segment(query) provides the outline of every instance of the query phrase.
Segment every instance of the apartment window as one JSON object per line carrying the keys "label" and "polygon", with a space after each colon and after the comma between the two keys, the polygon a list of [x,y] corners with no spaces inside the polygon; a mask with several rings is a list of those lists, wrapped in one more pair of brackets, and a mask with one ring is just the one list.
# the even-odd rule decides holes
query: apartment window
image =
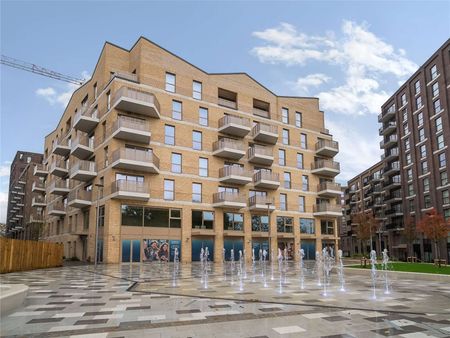
{"label": "apartment window", "polygon": [[174,189],[175,189],[173,180],[169,180],[165,179],[164,182],[164,200],[174,200]]}
{"label": "apartment window", "polygon": [[243,230],[244,222],[244,218],[243,214],[239,213],[233,213],[227,212],[223,214],[224,220],[224,230],[244,231]]}
{"label": "apartment window", "polygon": [[406,156],[406,164],[408,165],[412,163],[412,158],[410,153],[407,153]]}
{"label": "apartment window", "polygon": [[435,97],[439,95],[439,84],[440,83],[436,82],[432,85],[432,97]]}
{"label": "apartment window", "polygon": [[409,133],[409,128],[408,123],[404,123],[403,128],[404,132],[404,136],[405,135]]}
{"label": "apartment window", "polygon": [[166,73],[165,80],[165,90],[169,92],[173,92],[173,94],[176,90],[176,75],[171,73]]}
{"label": "apartment window", "polygon": [[97,99],[98,95],[98,91],[97,84],[96,82],[93,86],[94,92],[94,99]]}
{"label": "apartment window", "polygon": [[305,197],[303,196],[299,196],[299,212],[305,212]]}
{"label": "apartment window", "polygon": [[427,209],[431,207],[431,197],[429,195],[425,195],[424,198],[424,205],[425,209]]}
{"label": "apartment window", "polygon": [[304,169],[304,167],[303,154],[301,153],[297,153],[297,168],[300,169]]}
{"label": "apartment window", "polygon": [[200,183],[192,183],[192,202],[201,203],[202,201],[202,184]]}
{"label": "apartment window", "polygon": [[411,168],[407,170],[407,181],[408,181],[412,180],[413,176],[413,172]]}
{"label": "apartment window", "polygon": [[414,189],[413,184],[409,184],[408,187],[408,196],[413,196],[414,194]]}
{"label": "apartment window", "polygon": [[287,195],[285,194],[280,194],[280,210],[286,211],[287,209]]}
{"label": "apartment window", "polygon": [[418,109],[422,108],[423,104],[422,103],[422,97],[420,96],[418,96],[415,101],[416,101],[416,109]]}
{"label": "apartment window", "polygon": [[438,117],[437,119],[436,117],[435,123],[436,133],[442,131],[442,117]]}
{"label": "apartment window", "polygon": [[214,212],[210,211],[203,211],[193,210],[192,213],[192,228],[213,229],[214,227]]}
{"label": "apartment window", "polygon": [[442,191],[442,201],[443,205],[447,205],[450,204],[449,191],[450,190],[446,190]]}
{"label": "apartment window", "polygon": [[423,179],[423,191],[425,192],[429,192],[430,190],[430,181],[428,177],[427,177]]}
{"label": "apartment window", "polygon": [[290,123],[289,122],[289,110],[286,108],[282,108],[282,122],[286,124]]}
{"label": "apartment window", "polygon": [[302,113],[298,112],[296,112],[295,117],[295,123],[296,127],[302,127]]}
{"label": "apartment window", "polygon": [[420,148],[420,158],[425,158],[427,156],[426,145],[424,144],[425,145],[421,145]]}
{"label": "apartment window", "polygon": [[178,120],[182,120],[182,102],[177,101],[173,100],[172,103],[172,118]]}
{"label": "apartment window", "polygon": [[103,205],[98,208],[98,222],[99,226],[104,226],[105,222],[105,206]]}
{"label": "apartment window", "polygon": [[425,132],[424,128],[420,128],[422,129],[419,129],[419,142],[421,142],[425,140]]}
{"label": "apartment window", "polygon": [[206,108],[200,107],[199,110],[199,124],[203,126],[208,126],[208,109]]}
{"label": "apartment window", "polygon": [[406,122],[408,117],[408,112],[407,108],[406,108],[402,110],[402,116],[403,122]]}
{"label": "apartment window", "polygon": [[432,80],[436,78],[439,74],[437,68],[437,66],[435,65],[433,65],[430,70],[431,78]]}
{"label": "apartment window", "polygon": [[107,110],[110,110],[111,108],[111,94],[109,90],[106,95],[107,97]]}
{"label": "apartment window", "polygon": [[286,145],[289,145],[289,130],[285,129],[283,129],[282,134],[282,143]]}
{"label": "apartment window", "polygon": [[321,234],[326,235],[333,235],[334,233],[334,223],[333,221],[325,220],[321,220]]}
{"label": "apartment window", "polygon": [[300,233],[305,234],[315,234],[315,228],[314,219],[304,218],[300,218]]}
{"label": "apartment window", "polygon": [[182,155],[178,153],[172,153],[171,160],[171,171],[175,173],[181,173],[182,171]]}
{"label": "apartment window", "polygon": [[309,191],[309,177],[306,175],[302,175],[302,191]]}
{"label": "apartment window", "polygon": [[422,126],[424,121],[423,116],[423,112],[419,112],[421,113],[418,113],[417,118],[417,122],[418,126]]}
{"label": "apartment window", "polygon": [[198,131],[193,131],[192,134],[192,148],[195,150],[202,150],[202,133]]}
{"label": "apartment window", "polygon": [[202,83],[197,81],[193,81],[193,97],[194,99],[201,100],[202,98]]}
{"label": "apartment window", "polygon": [[441,106],[440,99],[438,99],[433,102],[434,113],[436,114],[440,112],[441,110]]}
{"label": "apartment window", "polygon": [[285,154],[285,150],[281,149],[279,149],[278,152],[278,162],[280,166],[285,166],[286,164]]}
{"label": "apartment window", "polygon": [[409,209],[410,212],[414,212],[415,210],[415,208],[414,199],[412,199],[408,201],[408,205]]}
{"label": "apartment window", "polygon": [[443,149],[445,145],[444,142],[444,135],[442,134],[438,136],[437,137],[437,148],[439,149]]}
{"label": "apartment window", "polygon": [[410,143],[409,138],[407,138],[404,140],[404,144],[405,150],[406,151],[410,150]]}
{"label": "apartment window", "polygon": [[208,176],[208,159],[206,158],[199,158],[199,176],[206,177]]}
{"label": "apartment window", "polygon": [[175,126],[165,125],[165,144],[170,145],[175,145]]}
{"label": "apartment window", "polygon": [[450,220],[450,209],[446,209],[445,211],[444,209],[444,218],[447,222],[448,221]]}
{"label": "apartment window", "polygon": [[445,167],[446,165],[446,159],[445,152],[444,152],[438,155],[438,162],[439,168]]}
{"label": "apartment window", "polygon": [[284,233],[292,233],[293,231],[293,218],[291,217],[281,216],[277,216],[277,232]]}
{"label": "apartment window", "polygon": [[440,180],[441,184],[439,185],[444,186],[448,184],[448,176],[447,171],[442,171],[444,172],[440,172]]}
{"label": "apartment window", "polygon": [[420,93],[421,89],[420,81],[418,81],[420,80],[416,81],[414,85],[415,89],[415,93],[416,95]]}
{"label": "apartment window", "polygon": [[291,189],[291,174],[288,172],[284,172],[284,188],[289,189]]}
{"label": "apartment window", "polygon": [[267,232],[269,231],[269,227],[268,216],[260,215],[252,215],[251,218],[252,227],[252,231],[260,231]]}
{"label": "apartment window", "polygon": [[303,149],[307,149],[307,135],[303,133],[301,133],[300,136],[300,147]]}
{"label": "apartment window", "polygon": [[401,96],[401,106],[404,106],[407,102],[406,95],[404,92]]}

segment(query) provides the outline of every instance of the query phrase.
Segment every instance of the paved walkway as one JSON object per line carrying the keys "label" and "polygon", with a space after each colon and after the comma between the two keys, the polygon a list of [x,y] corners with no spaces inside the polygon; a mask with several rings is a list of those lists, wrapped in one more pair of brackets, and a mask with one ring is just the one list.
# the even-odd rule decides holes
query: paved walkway
{"label": "paved walkway", "polygon": [[199,264],[177,266],[157,263],[153,264],[117,265],[101,265],[95,272],[93,266],[74,266],[1,275],[2,282],[21,283],[31,286],[25,306],[1,319],[1,336],[34,337],[190,337],[383,337],[391,336],[409,338],[434,337],[450,337],[450,285],[437,282],[402,279],[392,282],[390,295],[384,295],[383,275],[379,275],[375,292],[377,299],[373,300],[370,279],[348,273],[345,285],[346,293],[339,291],[339,281],[333,271],[325,298],[323,287],[318,287],[316,276],[311,274],[312,268],[307,269],[304,274],[303,290],[298,268],[292,264],[280,273],[275,266],[273,280],[270,265],[249,267],[240,275],[238,267],[231,273],[229,264],[226,269],[210,264],[206,275]]}

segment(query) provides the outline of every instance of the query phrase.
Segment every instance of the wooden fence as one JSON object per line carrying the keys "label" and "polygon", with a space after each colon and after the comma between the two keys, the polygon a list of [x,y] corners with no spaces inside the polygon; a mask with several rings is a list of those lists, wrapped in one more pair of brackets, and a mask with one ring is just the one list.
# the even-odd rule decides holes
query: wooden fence
{"label": "wooden fence", "polygon": [[25,240],[19,240],[7,238],[0,238],[0,273],[4,273],[53,267],[62,266],[63,262],[63,257],[64,251],[63,244],[49,242]]}

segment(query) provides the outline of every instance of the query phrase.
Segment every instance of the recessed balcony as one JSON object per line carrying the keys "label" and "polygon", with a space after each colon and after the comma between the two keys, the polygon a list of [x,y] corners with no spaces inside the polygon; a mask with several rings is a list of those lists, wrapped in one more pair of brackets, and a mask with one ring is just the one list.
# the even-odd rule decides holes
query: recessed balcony
{"label": "recessed balcony", "polygon": [[45,207],[46,205],[45,199],[42,195],[40,196],[36,196],[32,198],[32,207]]}
{"label": "recessed balcony", "polygon": [[323,182],[318,185],[317,188],[318,195],[321,197],[328,198],[336,198],[340,197],[342,193],[341,186],[340,184],[332,182]]}
{"label": "recessed balcony", "polygon": [[251,130],[251,124],[249,119],[237,116],[231,115],[224,115],[219,121],[219,127],[218,132],[238,137],[243,137],[247,135]]}
{"label": "recessed balcony", "polygon": [[273,161],[274,161],[273,150],[271,147],[266,147],[257,145],[253,145],[253,146],[249,148],[247,152],[248,156],[248,161],[251,163],[262,165],[272,165]]}
{"label": "recessed balcony", "polygon": [[388,166],[384,168],[384,173],[382,174],[386,177],[388,177],[398,173],[400,170],[400,163],[398,162],[391,162]]}
{"label": "recessed balcony", "polygon": [[48,192],[50,194],[51,194],[63,196],[67,195],[70,191],[70,188],[68,182],[70,181],[66,180],[56,180],[58,181],[54,181],[49,185]]}
{"label": "recessed balcony", "polygon": [[150,197],[148,185],[146,182],[141,182],[122,180],[117,180],[112,183],[111,188],[111,198],[116,199],[139,200],[143,201],[147,201]]}
{"label": "recessed balcony", "polygon": [[391,177],[388,181],[387,180],[384,184],[385,189],[387,190],[391,190],[393,189],[401,186],[401,179],[399,175]]}
{"label": "recessed balcony", "polygon": [[45,193],[46,191],[45,186],[43,182],[33,182],[32,185],[32,192],[34,192]]}
{"label": "recessed balcony", "polygon": [[87,137],[89,136],[87,135],[79,135],[73,140],[71,150],[71,155],[72,155],[82,160],[84,160],[92,156],[94,152],[94,138]]}
{"label": "recessed balcony", "polygon": [[340,172],[340,166],[338,162],[335,162],[331,160],[316,160],[311,166],[311,173],[324,176],[333,177],[339,174]]}
{"label": "recessed balcony", "polygon": [[252,176],[250,172],[242,167],[238,166],[227,166],[219,169],[219,182],[229,184],[244,185],[252,182]]}
{"label": "recessed balcony", "polygon": [[68,206],[76,208],[83,208],[88,207],[92,205],[92,191],[88,191],[81,189],[77,189],[71,191],[68,196]]}
{"label": "recessed balcony", "polygon": [[330,140],[326,140],[322,139],[317,142],[315,146],[316,154],[322,156],[330,157],[334,157],[339,151],[339,146],[338,142]]}
{"label": "recessed balcony", "polygon": [[397,126],[396,122],[387,122],[389,123],[385,124],[381,127],[380,128],[380,135],[382,135],[384,136],[389,134],[395,131],[397,127]]}
{"label": "recessed balcony", "polygon": [[44,219],[42,215],[31,215],[28,220],[28,223],[44,223]]}
{"label": "recessed balcony", "polygon": [[241,141],[234,140],[232,139],[223,138],[213,143],[213,155],[216,156],[228,159],[237,160],[241,159],[245,154],[244,145],[245,144]]}
{"label": "recessed balcony", "polygon": [[81,107],[79,111],[75,114],[74,119],[74,127],[75,129],[86,133],[90,133],[97,126],[99,122],[98,111],[95,107],[89,108],[85,107]]}
{"label": "recessed balcony", "polygon": [[51,166],[50,167],[50,174],[58,177],[65,178],[68,174],[68,166],[67,161],[61,160],[63,159],[59,159],[57,160],[52,162]]}
{"label": "recessed balcony", "polygon": [[48,214],[49,215],[54,216],[58,216],[62,217],[66,215],[66,208],[62,202],[58,201],[53,203],[52,203],[47,206]]}
{"label": "recessed balcony", "polygon": [[[382,122],[387,121],[395,117],[395,108],[389,108],[389,109],[383,112],[378,115],[378,122]],[[392,107],[394,107],[393,105]]]}
{"label": "recessed balcony", "polygon": [[383,149],[388,148],[394,146],[398,144],[398,139],[396,134],[392,134],[394,135],[390,135],[387,139],[382,140],[380,143],[380,148]]}
{"label": "recessed balcony", "polygon": [[324,217],[341,217],[343,214],[342,210],[342,206],[340,205],[326,203],[323,203],[319,204],[313,205],[313,216]]}
{"label": "recessed balcony", "polygon": [[255,173],[254,172],[253,178],[254,186],[257,188],[268,189],[275,190],[279,188],[280,184],[279,175],[278,173],[274,173],[270,171],[264,170],[260,170]]}
{"label": "recessed balcony", "polygon": [[112,108],[116,109],[130,112],[154,118],[160,118],[160,106],[158,101],[154,95],[148,92],[124,86],[119,89],[115,94]]}
{"label": "recessed balcony", "polygon": [[112,128],[111,136],[114,138],[123,140],[128,141],[148,144],[151,138],[151,134],[149,124],[150,123],[146,120],[139,119],[126,116],[118,116]]}
{"label": "recessed balcony", "polygon": [[254,141],[261,142],[273,145],[277,143],[278,137],[278,128],[276,125],[272,125],[259,122],[252,129],[251,137],[252,136]]}
{"label": "recessed balcony", "polygon": [[80,181],[89,181],[96,177],[97,176],[97,172],[96,163],[92,161],[86,161],[80,160],[73,165],[70,170],[70,179],[74,179]]}
{"label": "recessed balcony", "polygon": [[53,148],[52,150],[53,154],[63,156],[65,157],[69,155],[71,150],[71,146],[70,142],[68,138],[63,139],[55,140],[54,145],[53,143]]}
{"label": "recessed balcony", "polygon": [[159,158],[149,150],[143,150],[131,148],[122,148],[115,150],[112,154],[112,168],[117,169],[123,169],[130,170],[153,173],[159,174]]}
{"label": "recessed balcony", "polygon": [[269,211],[271,212],[275,210],[275,208],[274,199],[270,197],[266,196],[261,196],[255,195],[257,196],[251,196],[248,200],[248,202],[249,210],[254,211],[263,211],[267,212]]}
{"label": "recessed balcony", "polygon": [[385,154],[385,158],[383,159],[388,162],[398,158],[399,156],[399,152],[398,148],[393,148]]}
{"label": "recessed balcony", "polygon": [[48,173],[48,171],[47,167],[43,164],[36,164],[34,168],[34,173],[33,171],[34,176],[41,177],[47,177]]}
{"label": "recessed balcony", "polygon": [[218,193],[214,193],[213,196],[213,207],[218,208],[240,209],[246,207],[246,203],[245,198],[238,193],[220,192]]}

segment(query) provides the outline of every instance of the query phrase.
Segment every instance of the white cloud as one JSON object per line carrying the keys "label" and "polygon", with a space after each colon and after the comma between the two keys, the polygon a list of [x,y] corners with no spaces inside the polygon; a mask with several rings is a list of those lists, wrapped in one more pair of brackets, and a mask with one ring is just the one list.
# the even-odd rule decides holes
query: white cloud
{"label": "white cloud", "polygon": [[0,222],[6,222],[7,207],[8,197],[8,188],[9,184],[10,168],[11,162],[9,161],[4,161],[0,166],[0,188],[1,190],[5,186],[6,191],[0,191]]}
{"label": "white cloud", "polygon": [[7,207],[8,197],[8,193],[6,192],[0,192],[0,222],[5,223],[6,221]]}
{"label": "white cloud", "polygon": [[328,83],[327,82],[332,79],[324,74],[318,73],[316,74],[310,74],[305,77],[299,78],[297,80],[293,85],[296,89],[299,95],[308,95],[310,92],[310,88],[313,87],[317,88],[318,87],[324,83]]}
{"label": "white cloud", "polygon": [[9,177],[10,175],[10,164],[6,164],[4,165],[0,165],[0,177]]}

